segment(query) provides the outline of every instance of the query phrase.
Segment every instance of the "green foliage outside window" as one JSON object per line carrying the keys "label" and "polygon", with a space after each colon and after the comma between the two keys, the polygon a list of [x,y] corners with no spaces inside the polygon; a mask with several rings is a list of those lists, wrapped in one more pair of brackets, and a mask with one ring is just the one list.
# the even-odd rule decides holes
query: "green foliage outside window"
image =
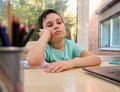
{"label": "green foliage outside window", "polygon": [[[71,34],[71,30],[74,30],[74,32],[72,32],[73,35],[72,36],[74,36],[73,39],[76,40],[76,17],[75,17],[71,14],[67,14],[66,16],[66,13],[68,6],[67,4],[68,0],[12,0],[11,4],[12,8],[12,14],[13,14],[17,17],[19,18],[21,23],[27,23],[29,27],[33,24],[36,24],[37,22],[38,17],[39,17],[43,10],[44,11],[46,9],[51,8],[56,10],[60,13],[63,18],[64,19],[67,31],[67,35],[66,37],[71,39]],[[2,10],[4,8],[5,10],[6,5],[5,7],[6,2],[5,4],[6,1],[4,0],[2,1],[0,1],[0,7],[3,7],[1,8],[0,9],[0,21],[6,21],[5,18],[5,17],[2,12],[6,12]],[[37,29],[36,33],[35,31],[31,38],[31,40],[37,40],[39,37],[38,33],[39,33]]]}

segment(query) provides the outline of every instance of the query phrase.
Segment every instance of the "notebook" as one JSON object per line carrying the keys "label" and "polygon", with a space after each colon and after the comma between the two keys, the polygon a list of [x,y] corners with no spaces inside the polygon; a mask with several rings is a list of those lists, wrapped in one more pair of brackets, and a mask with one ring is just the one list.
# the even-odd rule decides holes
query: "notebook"
{"label": "notebook", "polygon": [[86,71],[101,78],[116,84],[120,85],[120,66],[98,66],[94,67],[87,67],[82,69]]}

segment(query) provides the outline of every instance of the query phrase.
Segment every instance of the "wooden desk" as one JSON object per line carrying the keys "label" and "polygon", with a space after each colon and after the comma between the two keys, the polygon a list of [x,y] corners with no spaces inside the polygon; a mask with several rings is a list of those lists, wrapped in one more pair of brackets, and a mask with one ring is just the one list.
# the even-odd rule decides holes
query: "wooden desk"
{"label": "wooden desk", "polygon": [[[107,81],[99,78],[95,76],[89,74],[80,68],[78,68],[69,70],[59,73],[48,73],[44,72],[44,69],[24,69],[24,92],[120,92],[120,87],[117,85]],[[105,62],[101,65],[109,65],[108,62]]]}

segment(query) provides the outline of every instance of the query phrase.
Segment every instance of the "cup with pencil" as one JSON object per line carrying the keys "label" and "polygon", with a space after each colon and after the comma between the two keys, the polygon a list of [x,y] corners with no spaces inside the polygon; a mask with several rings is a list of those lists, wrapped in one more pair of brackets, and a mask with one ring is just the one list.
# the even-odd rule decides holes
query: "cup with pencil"
{"label": "cup with pencil", "polygon": [[[34,24],[30,29],[26,30],[26,26],[25,24],[21,26],[19,20],[20,19],[17,19],[14,15],[12,18],[12,28],[11,35],[13,36],[9,36],[8,32],[7,34],[7,29],[2,22],[1,24],[0,22],[0,86],[1,84],[0,88],[0,92],[24,92],[23,86],[23,82],[24,78],[23,68],[20,63],[21,59],[22,59],[22,55],[24,51],[24,48],[26,44],[29,40],[33,33],[36,29],[36,27]],[[8,37],[13,37],[11,38]],[[10,40],[11,39],[13,40]]]}

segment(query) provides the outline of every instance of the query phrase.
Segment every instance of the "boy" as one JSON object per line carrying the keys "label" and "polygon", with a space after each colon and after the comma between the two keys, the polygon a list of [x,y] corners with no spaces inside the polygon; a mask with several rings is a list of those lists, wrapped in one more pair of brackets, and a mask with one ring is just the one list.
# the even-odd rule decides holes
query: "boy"
{"label": "boy", "polygon": [[65,70],[70,69],[77,67],[81,67],[79,68],[86,67],[95,66],[100,65],[101,61],[99,57],[96,55],[90,52],[85,50],[82,48],[77,44],[74,41],[66,39],[65,37],[66,35],[66,30],[62,17],[56,11],[52,9],[47,9],[49,10],[45,10],[41,15],[38,20],[40,28],[41,28],[40,36],[41,36],[34,47],[29,51],[27,59],[29,64],[33,66],[42,65],[45,60],[49,63],[45,70],[47,72],[60,72]]}

